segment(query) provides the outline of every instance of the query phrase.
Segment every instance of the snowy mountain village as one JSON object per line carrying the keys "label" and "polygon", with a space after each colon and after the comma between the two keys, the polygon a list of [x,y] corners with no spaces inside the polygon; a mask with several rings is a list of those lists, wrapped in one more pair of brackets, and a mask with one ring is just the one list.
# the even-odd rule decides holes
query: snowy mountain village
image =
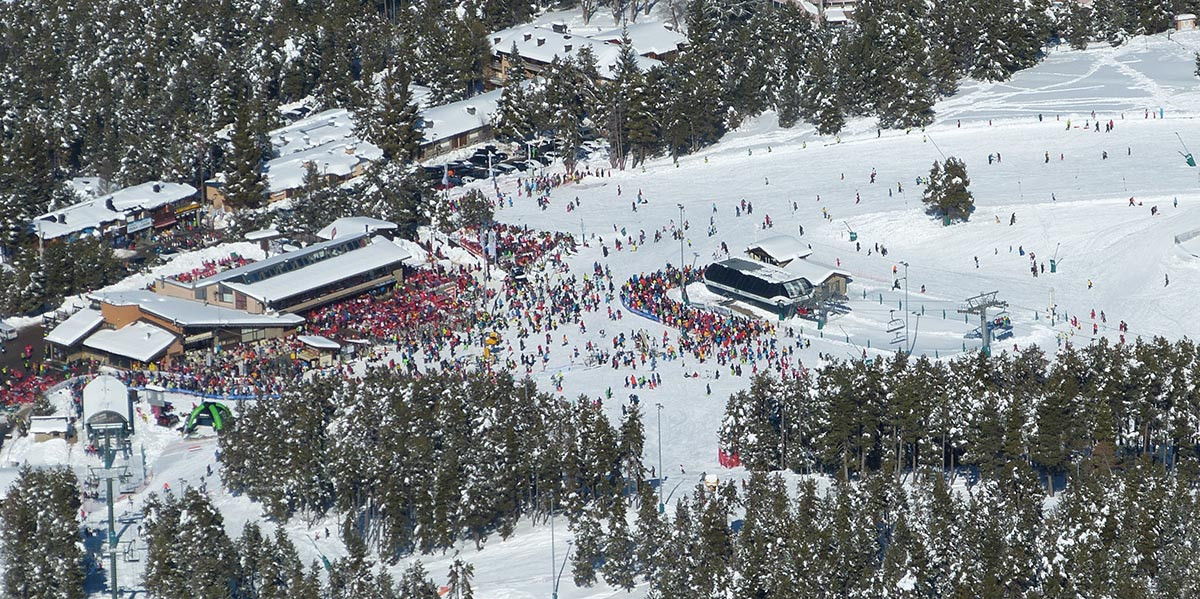
{"label": "snowy mountain village", "polygon": [[1190,318],[1200,289],[1200,172],[1189,146],[1200,146],[1200,0],[387,0],[0,2],[0,596],[24,599],[142,598],[310,599],[1168,597],[1200,596],[1200,326]]}

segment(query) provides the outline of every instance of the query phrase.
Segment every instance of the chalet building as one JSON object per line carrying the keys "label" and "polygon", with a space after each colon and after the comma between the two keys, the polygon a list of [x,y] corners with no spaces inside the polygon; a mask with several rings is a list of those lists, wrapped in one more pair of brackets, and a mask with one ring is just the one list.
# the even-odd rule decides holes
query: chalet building
{"label": "chalet building", "polygon": [[153,363],[168,363],[188,349],[274,338],[292,334],[305,321],[301,317],[289,314],[257,314],[154,293],[144,290],[99,292],[88,295],[93,305],[66,319],[47,334],[47,341],[56,346],[72,348],[65,359],[92,358],[104,363],[120,367],[143,366]]}
{"label": "chalet building", "polygon": [[497,109],[502,90],[496,89],[460,101],[427,108],[419,112],[420,120],[418,124],[424,134],[419,146],[418,158],[423,160],[466,146],[482,142],[491,138],[492,119]]}
{"label": "chalet building", "polygon": [[808,260],[813,251],[798,239],[789,235],[776,235],[751,244],[745,251],[746,255],[756,261],[777,267],[802,278],[810,288],[823,292],[824,296],[833,298],[846,297],[848,284],[851,280],[849,272],[817,264]]}
{"label": "chalet building", "polygon": [[798,5],[803,9],[815,23],[833,26],[840,26],[844,25],[853,19],[853,15],[858,0],[774,0],[777,5],[787,4]]}
{"label": "chalet building", "polygon": [[[305,177],[311,165],[327,182],[340,183],[364,174],[369,164],[382,158],[382,150],[370,143],[360,139],[355,132],[355,121],[351,112],[345,109],[333,109],[309,115],[286,126],[271,131],[268,135],[275,157],[262,166],[267,185],[267,203],[274,203],[294,197],[303,189]],[[205,182],[205,199],[221,210],[228,210],[224,192],[225,181],[219,177]]]}
{"label": "chalet building", "polygon": [[[488,40],[491,46],[492,60],[487,71],[487,85],[494,88],[507,85],[510,68],[521,67],[527,77],[538,76],[557,56],[560,60],[575,56],[582,47],[590,47],[596,58],[599,83],[614,79],[620,53],[620,31],[608,31],[595,35],[578,35],[570,32],[563,23],[549,25],[521,25],[491,34]],[[637,60],[639,68],[645,71],[663,63],[656,57],[673,58],[687,38],[658,23],[646,23],[644,27],[634,26],[630,29],[631,44],[638,54]],[[642,49],[634,38],[634,32],[647,49]]]}
{"label": "chalet building", "polygon": [[32,232],[43,240],[66,239],[86,235],[98,235],[112,240],[114,246],[123,246],[137,240],[150,237],[154,231],[169,228],[182,221],[195,223],[199,217],[201,207],[196,188],[189,185],[156,181],[128,187],[106,195],[76,203],[38,216],[31,223]]}

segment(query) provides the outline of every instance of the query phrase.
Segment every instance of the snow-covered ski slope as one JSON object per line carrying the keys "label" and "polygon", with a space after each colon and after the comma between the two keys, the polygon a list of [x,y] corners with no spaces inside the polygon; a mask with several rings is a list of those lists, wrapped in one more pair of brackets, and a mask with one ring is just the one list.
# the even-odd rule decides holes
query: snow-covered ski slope
{"label": "snow-covered ski slope", "polygon": [[[921,312],[914,351],[942,356],[979,344],[962,336],[976,326],[954,312],[964,298],[995,289],[1009,303],[1016,334],[995,348],[1036,343],[1052,353],[1060,336],[1085,344],[1092,336],[1090,309],[1106,312],[1098,334],[1116,340],[1118,320],[1128,321],[1131,335],[1198,336],[1200,324],[1192,320],[1192,301],[1200,292],[1200,261],[1175,246],[1174,236],[1200,228],[1200,169],[1185,166],[1176,133],[1200,152],[1200,81],[1192,73],[1200,32],[1140,38],[1121,48],[1101,47],[1086,51],[1055,50],[1043,63],[1001,84],[964,83],[959,94],[938,104],[938,120],[925,131],[877,131],[871,121],[853,121],[839,139],[820,137],[804,127],[781,131],[770,114],[746,124],[715,146],[680,160],[658,159],[640,168],[555,189],[544,212],[525,196],[497,213],[497,220],[579,233],[582,227],[590,244],[570,260],[577,276],[589,271],[596,260],[610,267],[617,282],[679,261],[680,245],[668,236],[655,245],[652,232],[678,219],[681,203],[690,226],[684,261],[706,264],[723,241],[735,255],[756,238],[803,229],[815,252],[810,260],[851,271],[849,314],[833,318],[820,334],[808,320],[791,325],[813,344],[796,355],[808,366],[816,365],[818,351],[843,358],[892,349],[886,327],[904,294],[891,290],[894,266],[909,262],[911,309]],[[558,342],[565,333],[569,346],[610,342],[613,334],[644,328],[652,339],[670,330],[627,313],[618,323],[599,313],[587,317],[587,334],[570,324],[556,333],[552,361],[533,375],[543,389],[552,390],[551,376],[562,373],[564,397],[601,396],[609,386],[616,397],[604,407],[614,419],[628,393],[637,392],[645,409],[647,464],[659,467],[656,403],[660,403],[666,493],[686,494],[705,471],[738,478],[745,472],[718,468],[716,433],[728,394],[748,386],[749,376],[710,378],[715,365],[688,359],[658,363],[664,386],[630,392],[620,381],[632,371],[573,366]],[[512,539],[490,538],[481,552],[464,543],[462,556],[475,565],[475,596],[496,599],[549,597],[552,576],[550,527],[523,522]],[[969,223],[945,227],[924,214],[916,181],[943,154],[961,157],[967,164],[978,209]],[[154,479],[132,502],[136,507],[155,489],[197,484],[213,460],[214,441],[178,439],[165,444],[155,435],[148,455]],[[340,541],[324,538],[324,529],[337,530],[336,515],[310,528],[298,519],[285,525],[305,561],[344,553]],[[246,498],[229,496],[210,479],[208,490],[234,536],[248,520],[261,520],[261,509]],[[645,584],[630,594],[604,586],[574,588],[568,568],[559,591],[563,599],[643,597]],[[645,229],[648,243],[602,258],[596,234],[613,250],[614,224],[632,236]],[[1052,293],[1059,312],[1079,317],[1086,329],[1049,324],[1045,317]],[[455,553],[418,556],[440,584]],[[1047,273],[1034,279],[1018,246],[1046,263]],[[556,556],[562,560],[570,537],[562,518],[555,529]],[[137,587],[142,563],[121,564],[124,586]],[[753,204],[753,214],[734,217],[734,206],[744,199]],[[32,463],[45,463],[54,456],[34,459],[37,446],[19,447]],[[1092,132],[1095,119],[1116,124],[1113,132]],[[516,189],[515,177],[499,182],[505,195]],[[768,214],[776,225],[766,232],[756,227]],[[578,196],[583,206],[569,213],[565,204]],[[639,190],[649,203],[630,210]],[[848,230],[856,231],[863,250],[848,241]],[[873,252],[876,242],[888,248],[887,258]],[[987,154],[1000,154],[1000,162],[988,165]],[[1048,272],[1057,249],[1058,273]],[[706,236],[710,216],[718,234]],[[1164,118],[1145,118],[1162,107]],[[491,183],[474,184],[491,194]]]}

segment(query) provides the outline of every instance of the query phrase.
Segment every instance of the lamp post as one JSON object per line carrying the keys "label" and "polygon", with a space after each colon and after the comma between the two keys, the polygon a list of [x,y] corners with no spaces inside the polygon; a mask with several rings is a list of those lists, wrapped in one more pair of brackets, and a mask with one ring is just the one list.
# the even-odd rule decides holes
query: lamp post
{"label": "lamp post", "polygon": [[661,445],[661,412],[664,406],[660,403],[656,403],[658,427],[658,466],[659,470],[658,474],[659,478],[658,488],[659,492],[659,513],[662,514],[665,510],[663,499],[663,483],[665,480],[665,473],[663,469]]}
{"label": "lamp post", "polygon": [[[908,280],[908,269],[909,265],[906,261],[902,261],[899,263],[905,267],[905,274],[904,278],[905,284],[905,341],[909,341],[909,311]],[[908,352],[911,353],[911,346]]]}
{"label": "lamp post", "polygon": [[686,289],[686,283],[684,275],[684,207],[682,203],[677,204],[680,211],[680,218],[678,227],[678,231],[680,242],[680,263],[679,261],[681,296],[682,300],[685,305],[689,304]]}

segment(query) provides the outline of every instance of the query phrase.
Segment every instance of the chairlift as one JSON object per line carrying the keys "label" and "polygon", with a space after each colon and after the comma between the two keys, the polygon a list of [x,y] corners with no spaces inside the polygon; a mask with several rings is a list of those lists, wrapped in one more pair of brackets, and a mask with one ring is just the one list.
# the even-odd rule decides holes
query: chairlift
{"label": "chairlift", "polygon": [[904,330],[905,326],[905,320],[895,316],[895,310],[888,311],[891,317],[891,319],[887,325],[886,332],[891,333],[896,333]]}
{"label": "chairlift", "polygon": [[989,323],[989,327],[992,332],[992,337],[997,340],[1001,340],[1009,338],[1014,335],[1011,319],[1007,311],[1002,311],[995,316]]}

